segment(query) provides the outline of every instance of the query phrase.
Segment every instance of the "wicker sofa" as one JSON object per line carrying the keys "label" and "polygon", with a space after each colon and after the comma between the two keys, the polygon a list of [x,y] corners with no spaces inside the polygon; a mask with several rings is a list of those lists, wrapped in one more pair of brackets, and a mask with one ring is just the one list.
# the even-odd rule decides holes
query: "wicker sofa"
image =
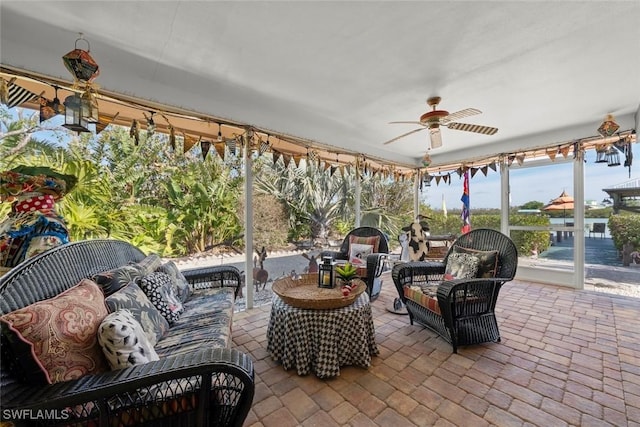
{"label": "wicker sofa", "polygon": [[[253,364],[250,358],[241,352],[230,348],[233,304],[241,289],[240,273],[236,268],[222,266],[182,271],[190,297],[183,302],[184,311],[154,346],[159,359],[121,369],[106,369],[50,384],[38,384],[25,372],[24,359],[32,355],[19,352],[3,322],[1,350],[0,399],[2,421],[20,425],[126,426],[133,425],[190,426],[195,425],[242,426],[252,403],[255,388]],[[149,257],[128,243],[115,240],[93,240],[66,244],[27,260],[0,278],[0,320],[36,305],[58,300],[87,279],[94,279],[102,273],[133,265],[137,268],[148,263]],[[97,291],[107,293],[103,287]],[[92,287],[99,286],[92,280]]]}

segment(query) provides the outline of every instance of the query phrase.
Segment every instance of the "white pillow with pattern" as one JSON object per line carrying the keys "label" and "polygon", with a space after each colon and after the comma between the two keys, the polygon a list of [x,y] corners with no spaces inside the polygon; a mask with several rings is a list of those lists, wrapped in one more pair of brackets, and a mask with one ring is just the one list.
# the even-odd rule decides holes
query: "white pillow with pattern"
{"label": "white pillow with pattern", "polygon": [[129,310],[122,309],[106,316],[98,328],[98,341],[112,370],[120,369],[159,360],[159,358],[156,352],[142,328],[140,324]]}

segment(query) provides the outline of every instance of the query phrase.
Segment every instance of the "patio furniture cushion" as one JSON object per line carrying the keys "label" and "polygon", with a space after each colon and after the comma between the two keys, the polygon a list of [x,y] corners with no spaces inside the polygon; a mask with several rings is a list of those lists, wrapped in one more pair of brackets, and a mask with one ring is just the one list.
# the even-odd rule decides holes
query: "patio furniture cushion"
{"label": "patio furniture cushion", "polygon": [[104,297],[98,285],[88,279],[83,279],[80,283],[52,298],[35,303],[4,315],[0,319],[18,365],[29,382],[43,384],[49,384],[76,379],[88,374],[107,371],[107,363],[96,338],[99,325],[108,314],[104,301]]}
{"label": "patio furniture cushion", "polygon": [[108,296],[119,290],[131,282],[137,282],[143,275],[140,267],[136,264],[132,264],[130,265],[126,265],[113,269],[99,273],[93,276],[93,280],[101,287],[105,296]]}
{"label": "patio furniture cushion", "polygon": [[[220,347],[229,348],[231,344],[231,331],[234,306],[234,290],[230,288],[211,288],[200,290],[196,290],[190,299],[184,303],[185,312],[171,327],[167,334],[155,345],[155,349],[161,358],[168,355],[185,354],[201,348]],[[210,309],[215,306],[215,310]]]}
{"label": "patio furniture cushion", "polygon": [[156,254],[150,254],[136,264],[141,270],[144,275],[149,274],[157,270],[162,264],[162,259]]}
{"label": "patio furniture cushion", "polygon": [[165,335],[169,328],[169,325],[167,321],[151,302],[139,286],[134,283],[130,283],[120,290],[109,296],[105,300],[110,312],[115,312],[121,309],[129,309],[140,324],[145,332],[151,344],[154,345]]}
{"label": "patio furniture cushion", "polygon": [[448,258],[445,267],[444,279],[446,280],[474,278],[477,275],[480,262],[479,257],[466,253],[451,253]]}
{"label": "patio furniture cushion", "polygon": [[107,315],[98,328],[98,341],[107,360],[111,369],[116,370],[160,359],[149,341],[142,327],[130,311],[126,309],[123,309]]}
{"label": "patio furniture cushion", "polygon": [[437,291],[438,285],[408,286],[404,287],[404,294],[405,298],[409,299],[437,314],[441,316],[441,312],[437,298]]}
{"label": "patio furniture cushion", "polygon": [[376,236],[363,236],[349,235],[349,247],[354,244],[367,245],[373,245],[373,253],[377,253],[379,250],[380,240],[380,236],[374,235]]}
{"label": "patio furniture cushion", "polygon": [[477,273],[475,277],[482,278],[489,278],[496,277],[498,262],[498,250],[484,251],[457,246],[453,246],[454,253],[464,253],[477,256],[479,260],[479,264]]}
{"label": "patio furniture cushion", "polygon": [[139,286],[147,296],[151,302],[158,310],[170,325],[174,323],[185,309],[175,293],[173,286],[173,281],[168,274],[160,272],[154,272],[144,276],[140,279]]}
{"label": "patio furniture cushion", "polygon": [[176,264],[172,261],[168,261],[160,266],[157,271],[162,272],[168,274],[172,278],[174,290],[176,294],[181,302],[185,302],[191,295],[192,291],[186,278],[178,268]]}

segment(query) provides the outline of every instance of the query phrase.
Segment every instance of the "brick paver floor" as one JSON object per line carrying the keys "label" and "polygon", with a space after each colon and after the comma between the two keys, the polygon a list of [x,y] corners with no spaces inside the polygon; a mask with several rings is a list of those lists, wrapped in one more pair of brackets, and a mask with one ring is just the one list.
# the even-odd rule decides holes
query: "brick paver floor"
{"label": "brick paver floor", "polygon": [[458,354],[452,354],[451,346],[431,331],[419,325],[410,325],[408,317],[386,311],[396,294],[393,284],[387,276],[381,295],[372,305],[379,355],[374,357],[371,368],[343,367],[337,378],[322,380],[312,375],[298,376],[295,370],[286,371],[268,356],[266,334],[270,311],[269,304],[234,314],[233,340],[235,347],[251,355],[255,363],[256,389],[254,401],[244,426],[286,427],[291,426],[554,426],[640,426],[640,299],[517,281],[506,284],[501,291],[497,307],[497,315],[502,336],[502,342],[460,348]]}

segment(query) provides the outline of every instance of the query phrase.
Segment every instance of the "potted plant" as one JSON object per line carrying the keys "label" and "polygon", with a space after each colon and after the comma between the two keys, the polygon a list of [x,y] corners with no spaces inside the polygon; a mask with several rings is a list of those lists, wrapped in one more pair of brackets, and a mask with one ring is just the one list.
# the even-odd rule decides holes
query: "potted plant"
{"label": "potted plant", "polygon": [[347,296],[351,293],[352,287],[352,280],[357,277],[357,268],[348,262],[343,265],[336,267],[336,273],[341,280],[341,288],[343,296]]}

